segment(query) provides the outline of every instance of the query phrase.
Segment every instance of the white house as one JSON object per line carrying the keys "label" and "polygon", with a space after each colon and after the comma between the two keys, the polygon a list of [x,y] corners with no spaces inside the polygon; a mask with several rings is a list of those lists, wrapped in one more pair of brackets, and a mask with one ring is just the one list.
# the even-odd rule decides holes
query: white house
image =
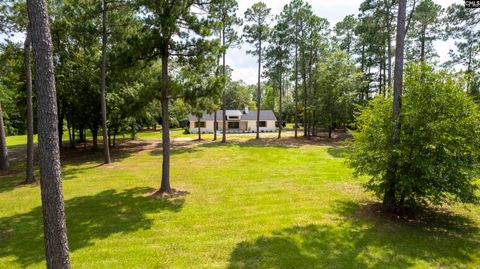
{"label": "white house", "polygon": [[[257,114],[257,110],[250,110],[246,109],[244,110],[226,110],[226,131],[230,133],[239,133],[256,132]],[[195,115],[191,114],[188,116],[190,133],[198,133],[198,128],[200,124],[200,133],[213,133],[214,129],[218,131],[223,131],[223,110],[217,110],[216,113],[217,121],[216,128],[214,128],[214,113],[205,113],[199,122]],[[260,110],[260,119],[259,124],[260,128],[260,132],[274,132],[276,129],[276,122],[277,120],[275,114],[270,110]]]}

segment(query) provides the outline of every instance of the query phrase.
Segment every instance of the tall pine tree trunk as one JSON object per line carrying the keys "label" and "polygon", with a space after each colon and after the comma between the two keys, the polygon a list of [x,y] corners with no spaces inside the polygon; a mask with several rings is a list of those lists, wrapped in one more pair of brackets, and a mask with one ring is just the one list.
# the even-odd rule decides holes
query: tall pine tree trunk
{"label": "tall pine tree trunk", "polygon": [[[222,126],[223,124],[222,137],[222,143],[226,143],[226,129],[227,125],[226,118],[227,120],[226,111],[226,81],[225,77],[226,73],[226,62],[225,51],[223,51],[222,54],[222,72],[224,79],[223,89],[222,100],[223,104],[222,111],[223,119]],[[225,34],[225,25],[222,30],[222,45],[225,46],[226,39]]]}
{"label": "tall pine tree trunk", "polygon": [[102,0],[103,5],[102,14],[102,52],[101,75],[101,99],[102,121],[102,132],[103,140],[104,162],[106,164],[110,164],[111,162],[108,139],[107,118],[107,112],[105,96],[106,94],[106,67],[107,33],[107,28],[106,24],[107,18],[107,0]]}
{"label": "tall pine tree trunk", "polygon": [[3,117],[3,112],[1,102],[0,104],[0,174],[5,174],[8,172],[9,166],[8,155],[8,151],[6,143],[6,135]]}
{"label": "tall pine tree trunk", "polygon": [[58,119],[58,142],[60,149],[62,148],[63,144],[63,123],[65,111],[65,109],[62,109],[61,104],[62,106],[61,99],[60,101],[57,97],[58,114],[57,114],[59,118]]}
{"label": "tall pine tree trunk", "polygon": [[384,0],[385,7],[386,9],[385,16],[387,32],[387,49],[388,67],[386,68],[388,72],[387,83],[389,89],[391,86],[391,81],[392,57],[391,52],[392,50],[391,29],[390,12],[391,6],[387,0]]}
{"label": "tall pine tree trunk", "polygon": [[162,89],[161,93],[162,115],[162,150],[163,154],[162,167],[162,178],[160,192],[172,193],[170,185],[170,152],[169,113],[168,104],[169,106],[169,89],[168,66],[169,50],[168,41],[163,41],[165,42],[162,48]]}
{"label": "tall pine tree trunk", "polygon": [[406,7],[406,0],[399,0],[399,5],[397,21],[396,50],[395,60],[394,81],[393,106],[392,121],[392,127],[393,129],[390,144],[391,142],[392,154],[390,158],[386,176],[385,189],[383,204],[384,209],[390,211],[395,210],[398,204],[396,195],[397,176],[396,171],[398,158],[395,154],[395,149],[400,142],[400,136],[401,126],[400,117],[402,102],[403,74],[404,55],[405,35]]}
{"label": "tall pine tree trunk", "polygon": [[258,139],[260,138],[259,134],[260,130],[260,121],[261,101],[261,83],[260,85],[261,79],[261,64],[262,44],[262,38],[260,32],[259,35],[259,44],[258,67],[258,75],[257,94],[257,122],[256,135],[256,139]]}
{"label": "tall pine tree trunk", "polygon": [[39,161],[44,232],[44,236],[47,268],[70,268],[69,251],[65,218],[64,203],[61,180],[61,170],[58,137],[58,120],[53,58],[53,49],[46,0],[27,0],[28,12],[30,23],[31,36],[35,67],[37,101]]}
{"label": "tall pine tree trunk", "polygon": [[31,183],[35,181],[34,174],[34,146],[33,113],[32,90],[32,83],[30,61],[30,57],[31,43],[29,30],[27,27],[27,33],[24,46],[24,61],[26,81],[27,103],[27,152],[26,175],[26,183]]}
{"label": "tall pine tree trunk", "polygon": [[297,41],[298,43],[297,31],[297,27],[295,27],[295,32],[296,30],[295,36],[296,34],[295,53],[295,80],[294,99],[295,105],[294,118],[294,122],[295,138],[299,137],[298,136],[298,48]]}
{"label": "tall pine tree trunk", "polygon": [[[216,141],[217,139],[218,120],[217,117],[217,111],[215,108],[214,117],[214,136],[213,141]],[[220,52],[217,56],[217,66],[215,74],[218,79],[219,74],[220,60]],[[224,91],[222,93],[222,112],[223,110],[224,102],[225,100],[224,95]],[[222,42],[222,37],[220,34],[219,41]],[[226,89],[222,89],[224,90]]]}
{"label": "tall pine tree trunk", "polygon": [[279,126],[278,139],[282,138],[281,137],[282,130],[283,124],[283,118],[282,101],[282,95],[283,79],[283,75],[281,72],[279,82]]}
{"label": "tall pine tree trunk", "polygon": [[307,113],[307,75],[305,53],[303,48],[302,56],[303,60],[302,69],[302,75],[303,95],[303,121],[304,137],[307,137],[308,132]]}

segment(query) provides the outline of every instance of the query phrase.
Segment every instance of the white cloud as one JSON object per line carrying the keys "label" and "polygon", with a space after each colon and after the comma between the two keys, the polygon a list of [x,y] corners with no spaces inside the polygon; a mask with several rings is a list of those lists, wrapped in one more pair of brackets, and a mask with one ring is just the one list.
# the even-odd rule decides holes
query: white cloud
{"label": "white cloud", "polygon": [[[331,25],[332,25],[341,20],[346,16],[352,14],[358,14],[359,7],[363,0],[304,0],[312,5],[313,12],[318,16],[328,19]],[[233,68],[233,73],[232,75],[234,80],[243,80],[249,84],[253,84],[257,82],[257,63],[253,56],[247,54],[248,45],[244,43],[241,48],[228,50],[226,62],[229,66]],[[453,42],[447,42],[439,41],[434,43],[442,62],[443,61],[448,58],[448,51],[453,48]],[[272,14],[278,15],[285,5],[291,1],[287,0],[271,0],[265,2],[272,10]],[[238,16],[243,18],[244,13],[246,9],[258,1],[259,0],[239,0],[239,5]],[[457,3],[461,4],[464,2],[460,0],[433,0],[444,7],[450,6],[453,3]]]}

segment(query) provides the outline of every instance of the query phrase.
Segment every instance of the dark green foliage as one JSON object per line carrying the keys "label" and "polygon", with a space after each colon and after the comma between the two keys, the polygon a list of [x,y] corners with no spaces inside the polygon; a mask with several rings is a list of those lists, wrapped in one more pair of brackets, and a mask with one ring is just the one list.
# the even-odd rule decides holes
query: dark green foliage
{"label": "dark green foliage", "polygon": [[427,203],[440,204],[452,201],[466,203],[478,203],[479,199],[476,193],[479,185],[474,182],[478,172],[478,162],[480,158],[480,117],[479,108],[461,87],[461,83],[454,77],[445,72],[438,72],[426,65],[412,65],[407,70],[405,80],[405,91],[401,116],[401,128],[400,143],[393,147],[389,142],[391,131],[392,102],[390,98],[376,97],[356,116],[358,131],[354,132],[354,151],[350,156],[349,165],[354,168],[357,175],[365,174],[371,177],[366,187],[380,197],[384,194],[386,171],[391,156],[394,152],[397,157],[395,192],[398,206],[404,203]]}
{"label": "dark green foliage", "polygon": [[358,100],[359,92],[364,88],[366,83],[364,74],[352,63],[347,53],[342,51],[334,51],[329,54],[323,63],[319,64],[317,72],[319,77],[318,82],[318,91],[316,96],[319,113],[319,119],[321,126],[330,130],[330,132],[335,128],[345,127],[349,125],[353,122],[353,115],[354,107]]}
{"label": "dark green foliage", "polygon": [[0,102],[3,107],[4,116],[6,131],[7,135],[24,134],[26,130],[25,118],[26,110],[26,95],[24,90],[25,84],[25,76],[23,70],[24,66],[23,61],[23,53],[20,44],[10,43],[0,45]]}

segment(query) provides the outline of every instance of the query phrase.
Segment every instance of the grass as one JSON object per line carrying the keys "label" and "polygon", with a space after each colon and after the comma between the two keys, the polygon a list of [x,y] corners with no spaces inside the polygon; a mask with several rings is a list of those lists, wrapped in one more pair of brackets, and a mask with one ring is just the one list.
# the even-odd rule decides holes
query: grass
{"label": "grass", "polygon": [[[111,166],[99,166],[102,153],[79,149],[62,151],[63,183],[72,268],[480,268],[480,206],[452,206],[425,213],[419,219],[397,220],[376,215],[372,204],[376,200],[363,191],[361,185],[366,179],[354,179],[343,158],[347,148],[335,143],[294,142],[287,138],[281,144],[274,139],[255,141],[246,136],[230,136],[236,138],[228,144],[184,141],[197,136],[172,134],[177,140],[173,143],[171,180],[173,187],[186,191],[186,195],[169,198],[152,198],[149,194],[159,187],[161,176],[161,152],[157,133],[139,133],[142,140],[126,143],[111,152],[115,163]],[[23,154],[25,137],[9,137],[6,143],[15,148],[12,154],[12,169],[19,173],[0,178],[0,268],[44,268],[43,240],[39,185],[17,185],[24,179]]]}

